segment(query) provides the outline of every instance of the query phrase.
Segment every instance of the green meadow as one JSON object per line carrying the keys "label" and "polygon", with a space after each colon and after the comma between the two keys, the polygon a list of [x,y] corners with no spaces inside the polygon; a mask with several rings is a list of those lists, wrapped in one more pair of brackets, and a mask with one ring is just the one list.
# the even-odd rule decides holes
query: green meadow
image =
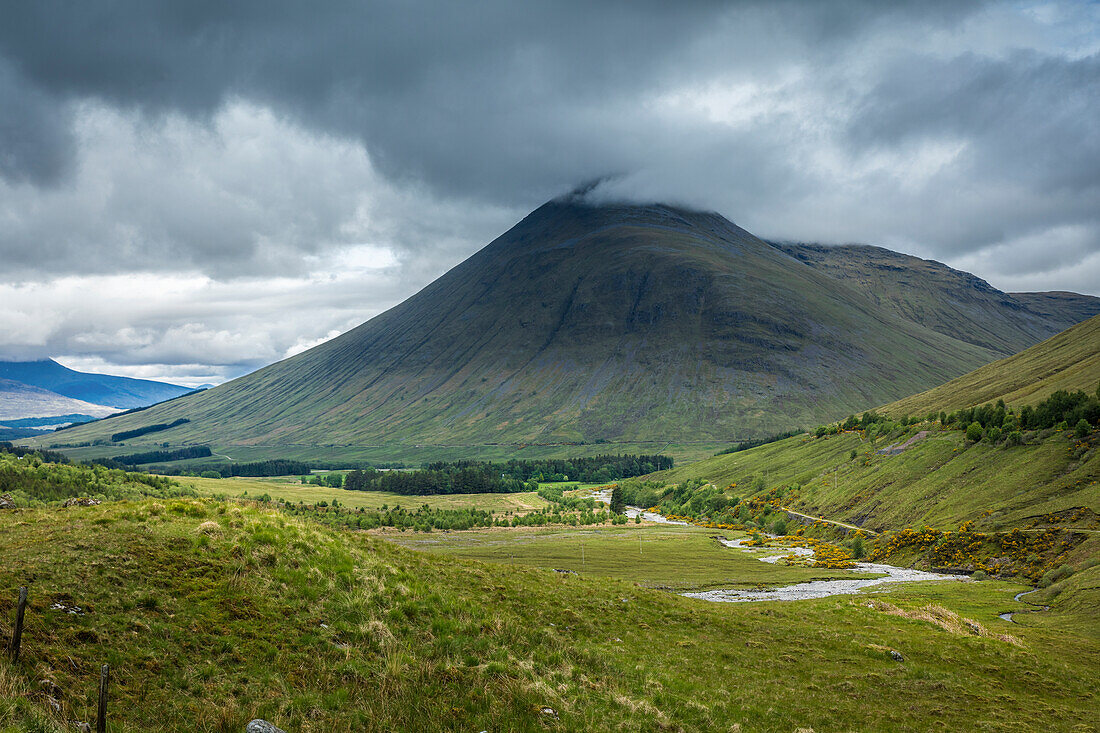
{"label": "green meadow", "polygon": [[262,717],[295,732],[426,730],[672,730],[815,731],[1085,730],[1094,725],[1100,672],[1100,639],[1081,630],[1096,621],[1089,607],[1055,606],[1046,624],[1025,613],[1020,624],[1003,621],[996,614],[1024,606],[1011,600],[1020,586],[1004,582],[916,584],[879,593],[794,603],[718,604],[695,600],[606,575],[557,573],[552,570],[414,551],[363,532],[334,531],[256,503],[185,498],[110,502],[92,507],[22,509],[0,513],[0,634],[8,634],[18,586],[30,585],[31,599],[19,664],[0,661],[0,730],[60,731],[93,718],[98,665],[113,667],[109,731],[241,731],[249,718]]}
{"label": "green meadow", "polygon": [[434,509],[480,509],[496,513],[510,512],[523,514],[549,506],[548,502],[532,491],[509,494],[461,494],[414,496],[372,491],[355,491],[300,483],[299,477],[251,478],[232,478],[212,479],[196,477],[179,477],[178,482],[208,496],[239,497],[245,495],[256,499],[266,494],[272,499],[293,503],[316,504],[323,501],[331,504],[335,500],[342,506],[353,508],[379,509],[384,506],[413,508],[426,505]]}
{"label": "green meadow", "polygon": [[[427,535],[386,531],[383,536],[403,546],[432,553],[506,564],[572,571],[586,576],[614,578],[669,590],[690,591],[724,587],[782,584],[827,579],[853,577],[852,571],[775,565],[759,561],[758,557],[784,553],[774,548],[746,550],[724,547],[717,542],[715,530],[655,524],[629,525],[619,527],[561,528],[518,530],[489,529]],[[730,539],[746,536],[742,533],[717,533]],[[857,577],[874,577],[859,573]]]}

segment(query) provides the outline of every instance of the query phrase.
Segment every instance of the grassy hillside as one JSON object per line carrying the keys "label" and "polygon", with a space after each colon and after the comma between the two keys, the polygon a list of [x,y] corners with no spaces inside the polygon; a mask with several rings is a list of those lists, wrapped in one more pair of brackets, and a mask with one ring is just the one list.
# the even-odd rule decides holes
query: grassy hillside
{"label": "grassy hillside", "polygon": [[1002,400],[1009,405],[1034,404],[1058,389],[1094,392],[1100,384],[1100,316],[1095,316],[1043,342],[1007,358],[994,362],[930,390],[888,404],[880,410],[891,415],[924,415],[931,411],[950,410]]}
{"label": "grassy hillside", "polygon": [[[870,440],[858,430],[819,438],[803,435],[730,455],[722,455],[651,477],[672,484],[698,478],[724,489],[728,496],[759,496],[797,484],[799,489],[784,496],[783,506],[812,515],[853,524],[877,531],[927,525],[941,529],[953,529],[971,519],[992,530],[1027,525],[1036,517],[1084,506],[1091,511],[1081,526],[1092,528],[1096,514],[1100,514],[1100,460],[1096,456],[1099,439],[1095,433],[1087,441],[1078,441],[1068,430],[1034,435],[1025,445],[1011,446],[969,442],[962,431],[922,424],[893,430]],[[904,443],[920,433],[927,433],[899,454],[887,455],[878,452],[890,446]]]}
{"label": "grassy hillside", "polygon": [[[559,456],[581,442],[674,444],[727,442],[833,418],[929,387],[1008,353],[921,324],[875,301],[862,289],[796,259],[716,215],[660,206],[594,205],[563,199],[544,205],[491,244],[405,302],[334,340],[224,385],[143,411],[59,433],[54,442],[92,442],[126,430],[187,417],[192,421],[134,442],[211,443],[230,456],[239,448],[279,455],[282,450],[387,450],[387,459],[407,451],[455,448],[467,453],[482,446],[552,445]],[[1004,324],[995,319],[985,325],[998,333]],[[919,292],[923,281],[916,272],[911,289]]]}
{"label": "grassy hillside", "polygon": [[[240,731],[256,715],[292,731],[385,730],[796,730],[1017,729],[1069,730],[1095,722],[1099,643],[1072,628],[1057,631],[1013,625],[997,619],[1017,587],[994,583],[917,586],[867,599],[835,599],[794,604],[710,604],[622,582],[422,555],[361,533],[336,532],[267,509],[208,500],[167,500],[0,512],[0,634],[8,634],[16,588],[29,583],[32,597],[19,665],[0,660],[0,729],[61,731],[61,720],[91,720],[97,671],[101,662],[113,665],[111,731],[168,730]],[[55,699],[62,713],[50,716],[47,697]],[[900,650],[904,662],[891,660],[888,650]]]}
{"label": "grassy hillside", "polygon": [[[517,444],[502,444],[487,446],[435,446],[407,443],[370,447],[326,444],[322,446],[293,445],[283,446],[234,446],[213,444],[214,457],[173,462],[169,465],[185,468],[219,462],[227,456],[235,463],[244,463],[275,458],[311,462],[337,463],[344,462],[356,463],[371,462],[378,466],[395,460],[413,468],[430,462],[466,460],[500,462],[511,459],[526,460],[589,457],[611,453],[650,454],[657,452],[674,457],[677,463],[705,459],[729,444],[724,441],[674,443],[653,441],[645,443],[610,443],[539,445]],[[134,440],[114,445],[92,445],[70,448],[66,430],[56,435],[23,440],[23,444],[34,446],[61,443],[62,451],[75,461],[122,455],[153,445],[152,438],[162,434],[149,435],[149,442]]]}

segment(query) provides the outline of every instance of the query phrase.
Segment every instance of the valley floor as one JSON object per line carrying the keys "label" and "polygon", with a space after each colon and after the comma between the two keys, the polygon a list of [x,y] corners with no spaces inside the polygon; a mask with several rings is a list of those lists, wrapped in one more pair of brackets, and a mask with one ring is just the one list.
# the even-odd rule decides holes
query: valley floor
{"label": "valley floor", "polygon": [[[8,634],[18,586],[29,585],[32,597],[20,663],[0,662],[0,730],[59,730],[70,720],[91,720],[98,665],[113,665],[111,731],[166,730],[241,731],[249,718],[264,717],[291,731],[410,730],[907,730],[1087,730],[1096,724],[1100,655],[1089,570],[1052,602],[1051,613],[1023,614],[1012,624],[998,614],[1026,607],[1012,598],[1023,587],[1005,582],[903,584],[867,594],[793,603],[713,604],[646,587],[766,581],[746,574],[767,564],[715,546],[704,530],[640,525],[589,530],[404,533],[399,540],[433,551],[417,552],[367,533],[333,530],[258,503],[183,498],[105,503],[99,506],[8,510],[0,519],[0,634]],[[770,568],[789,582],[808,569]],[[493,562],[455,557],[469,552]],[[585,536],[583,560],[573,552]]]}

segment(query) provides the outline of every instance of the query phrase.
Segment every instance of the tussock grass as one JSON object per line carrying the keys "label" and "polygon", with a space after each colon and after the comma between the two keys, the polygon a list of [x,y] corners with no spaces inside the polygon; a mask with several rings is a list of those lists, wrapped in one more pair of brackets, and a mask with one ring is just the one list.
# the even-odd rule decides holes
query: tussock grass
{"label": "tussock grass", "polygon": [[947,608],[937,604],[929,604],[919,608],[906,610],[882,601],[875,601],[869,605],[875,609],[893,615],[928,622],[950,633],[961,636],[977,636],[994,639],[1022,647],[1022,642],[1017,638],[1009,634],[991,632],[981,624],[973,619],[965,618]]}

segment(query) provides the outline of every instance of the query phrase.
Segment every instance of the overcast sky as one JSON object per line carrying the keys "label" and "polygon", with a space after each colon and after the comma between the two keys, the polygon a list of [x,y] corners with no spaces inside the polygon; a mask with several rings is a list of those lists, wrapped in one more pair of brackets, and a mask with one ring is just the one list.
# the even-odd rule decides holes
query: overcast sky
{"label": "overcast sky", "polygon": [[713,209],[760,236],[798,241],[871,243],[946,262],[1010,291],[1059,289],[1100,295],[1100,5],[1095,3],[837,2],[454,2],[450,0],[355,2],[64,2],[7,0],[0,31],[0,359],[52,357],[77,368],[196,384],[223,380],[312,346],[396,304],[500,234],[542,202],[593,178],[615,175],[600,194]]}

